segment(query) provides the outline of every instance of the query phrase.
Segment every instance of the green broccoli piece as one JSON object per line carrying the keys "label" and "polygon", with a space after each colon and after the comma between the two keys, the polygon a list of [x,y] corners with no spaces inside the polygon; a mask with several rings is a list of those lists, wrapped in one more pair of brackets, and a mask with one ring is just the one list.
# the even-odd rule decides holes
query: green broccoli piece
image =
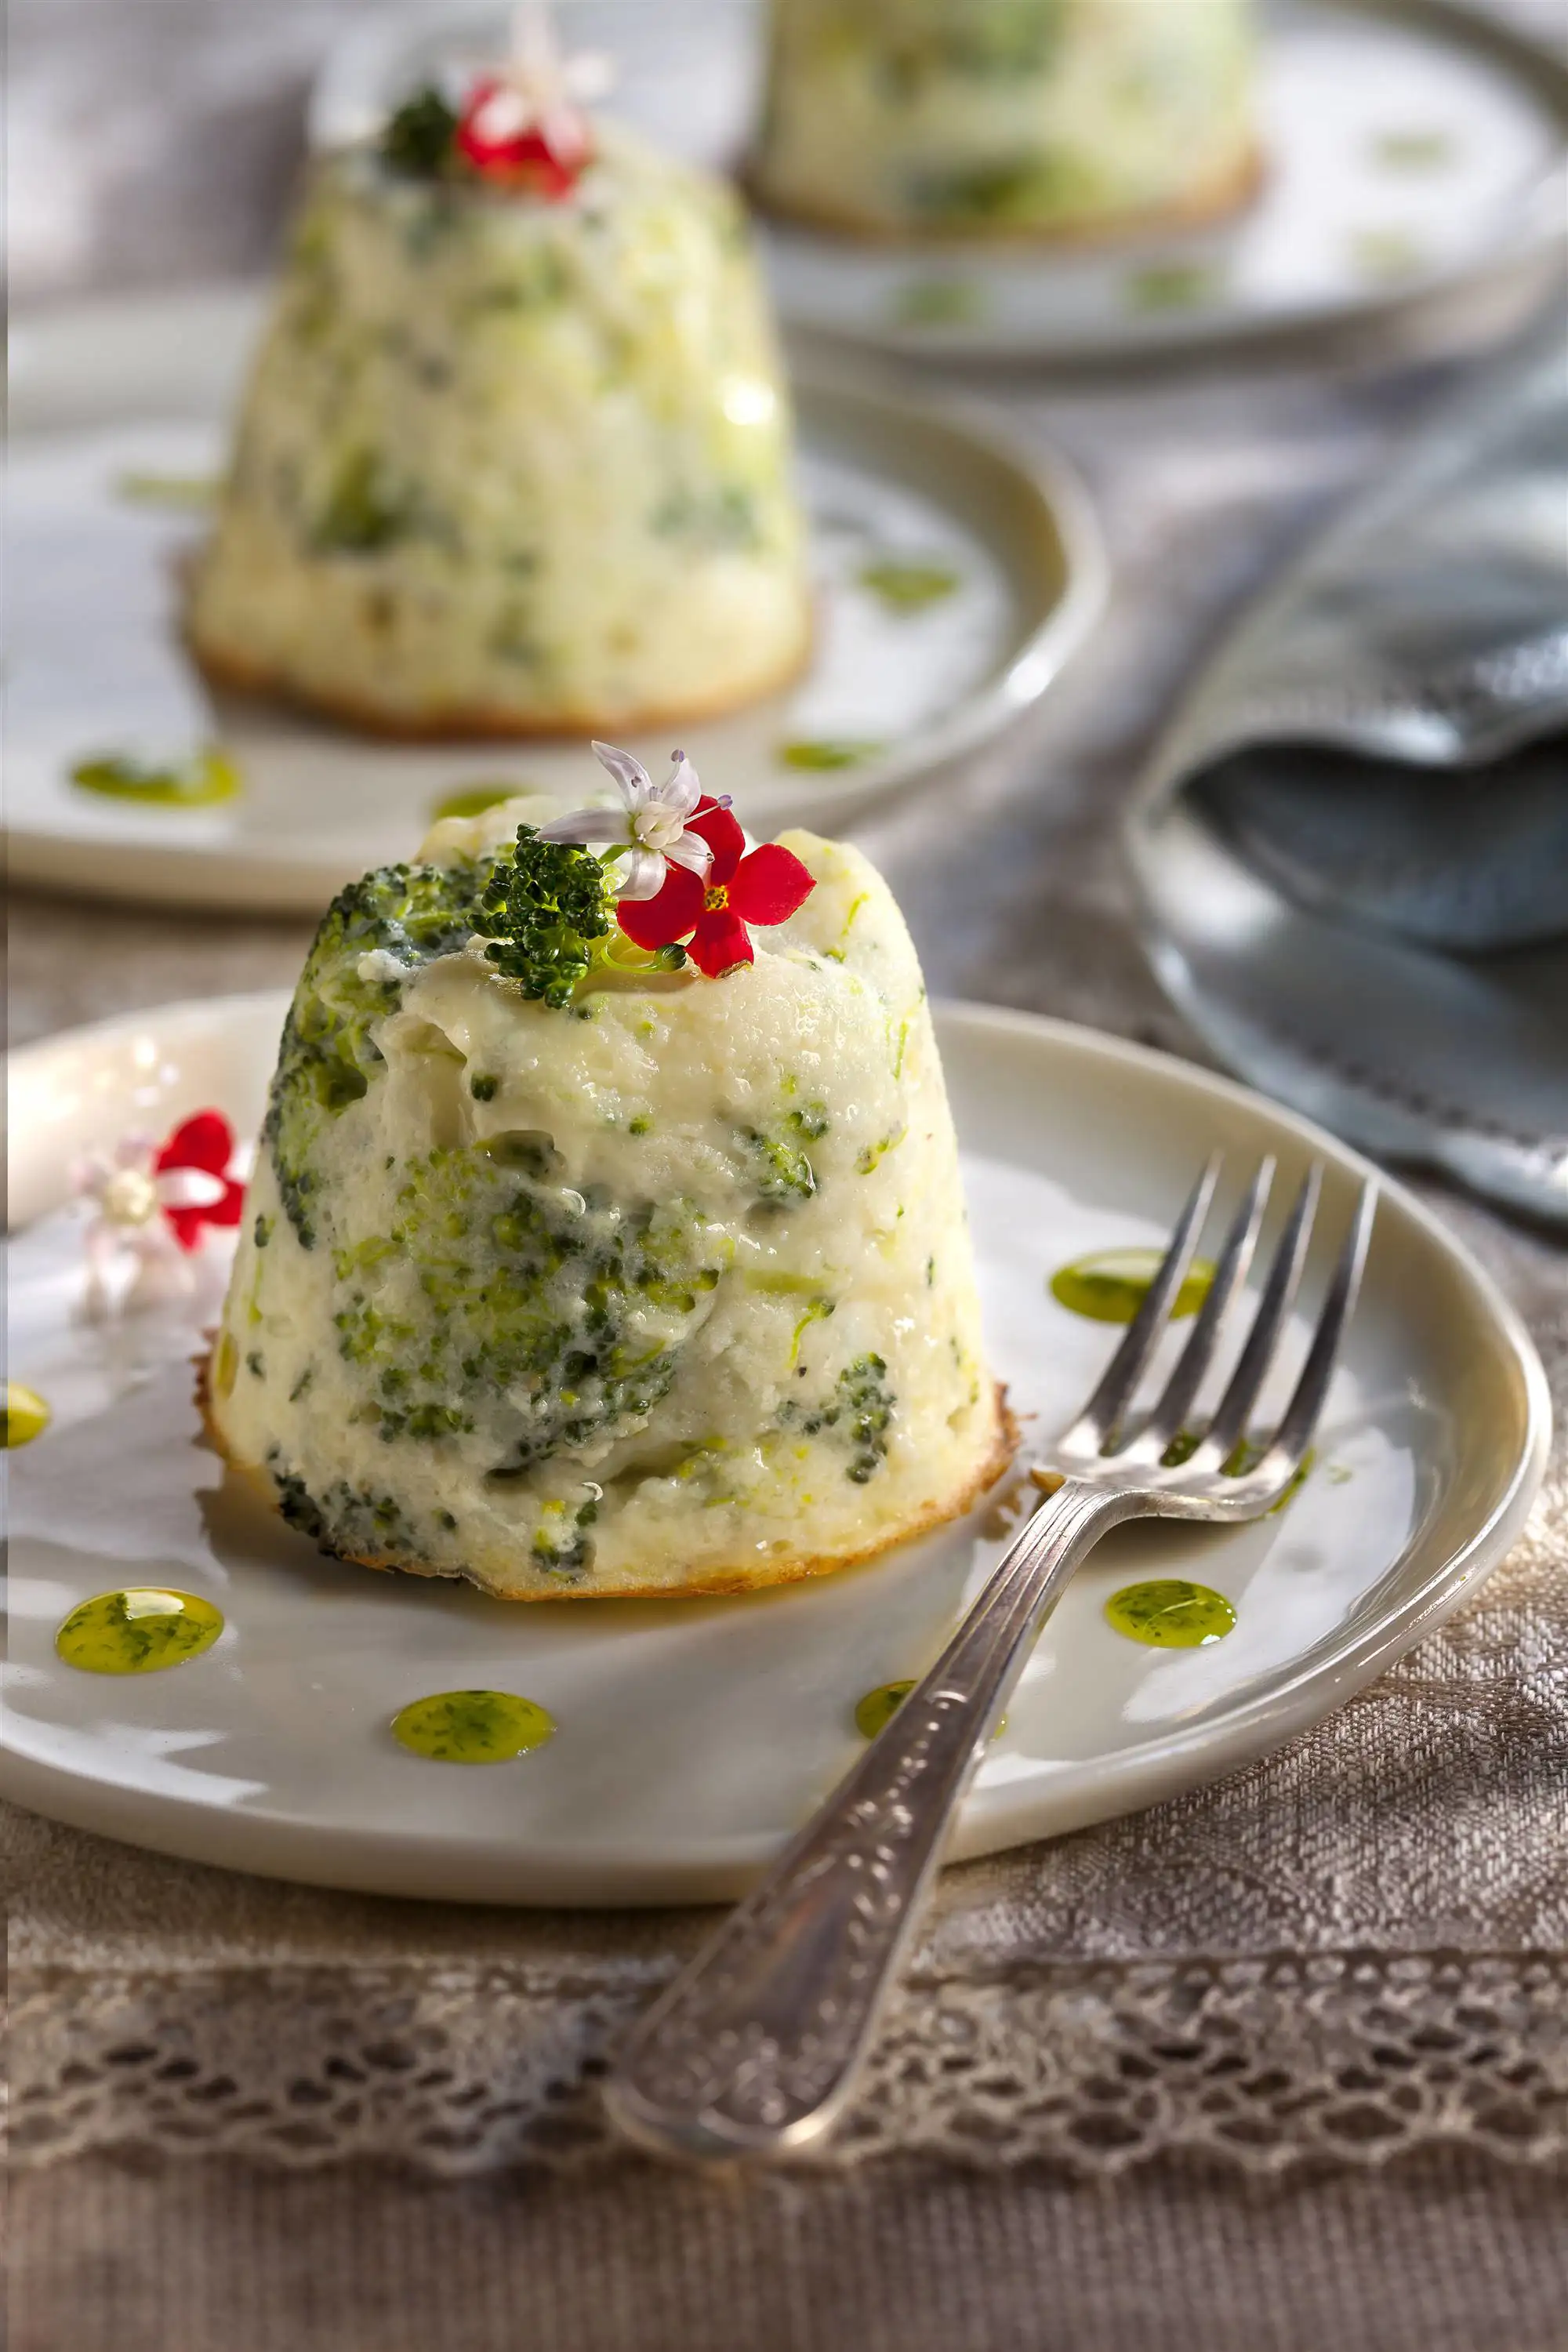
{"label": "green broccoli piece", "polygon": [[303,1247],[315,1244],[315,1197],[320,1182],[314,1150],[325,1127],[353,1101],[363,1098],[384,1066],[371,1026],[398,1009],[402,985],[392,974],[366,981],[358,974],[360,958],[379,949],[409,971],[463,945],[481,925],[479,901],[486,868],[466,861],[450,867],[394,866],[367,875],[341,892],[318,930],[287,1017],[263,1129],[286,1213]]}
{"label": "green broccoli piece", "polygon": [[828,1122],[825,1110],[819,1126],[811,1115],[822,1107],[808,1105],[805,1112],[789,1113],[777,1129],[743,1129],[739,1131],[753,1157],[758,1203],[778,1209],[810,1199],[818,1190],[818,1181],[809,1155],[792,1138],[814,1139],[826,1131]]}
{"label": "green broccoli piece", "polygon": [[435,85],[426,85],[409,96],[394,112],[382,133],[380,152],[390,168],[414,177],[438,178],[452,161],[459,120],[455,110]]}
{"label": "green broccoli piece", "polygon": [[[887,1381],[887,1364],[879,1355],[871,1353],[858,1359],[840,1371],[832,1402],[807,1416],[800,1424],[806,1435],[815,1435],[826,1429],[841,1431],[851,1451],[847,1475],[855,1484],[867,1484],[881,1466],[888,1454],[887,1433],[894,1416],[895,1400]],[[780,1416],[787,1422],[795,1420],[792,1413]]]}
{"label": "green broccoli piece", "polygon": [[414,523],[414,507],[407,494],[395,483],[384,460],[374,449],[360,447],[350,451],[338,465],[325,500],[311,527],[311,544],[317,551],[363,554],[377,552],[407,534]]}
{"label": "green broccoli piece", "polygon": [[485,953],[501,973],[520,982],[524,996],[558,1009],[565,1006],[591,965],[593,942],[607,936],[611,929],[606,872],[599,858],[580,846],[545,842],[532,825],[521,825],[510,858],[498,861],[483,893],[483,908],[492,935]]}
{"label": "green broccoli piece", "polygon": [[287,1523],[315,1542],[326,1557],[361,1556],[366,1553],[398,1555],[415,1560],[420,1557],[418,1542],[407,1517],[395,1497],[351,1488],[345,1480],[338,1480],[319,1497],[311,1495],[300,1475],[286,1465],[279,1447],[273,1446],[266,1457],[277,1495],[279,1511]]}
{"label": "green broccoli piece", "polygon": [[517,1401],[517,1415],[489,1476],[504,1484],[528,1475],[538,1464],[647,1413],[669,1388],[682,1346],[728,1262],[728,1245],[682,1204],[599,1205],[548,1179],[542,1160],[470,1148],[439,1148],[409,1163],[397,1194],[397,1222],[367,1259],[364,1245],[336,1251],[338,1350],[374,1379],[375,1393],[361,1408],[387,1441],[405,1438],[433,1443],[473,1430],[504,1391]]}
{"label": "green broccoli piece", "polygon": [[[595,1548],[589,1530],[597,1517],[597,1501],[592,1497],[578,1507],[572,1518],[560,1524],[541,1523],[531,1545],[531,1557],[541,1571],[564,1583],[577,1583],[592,1566]],[[558,1507],[551,1511],[552,1522],[560,1517]]]}
{"label": "green broccoli piece", "polygon": [[893,1419],[894,1399],[887,1384],[887,1364],[880,1356],[873,1353],[857,1360],[840,1374],[838,1382],[848,1415],[847,1429],[853,1456],[847,1475],[854,1483],[866,1484],[885,1461],[888,1450],[887,1432]]}

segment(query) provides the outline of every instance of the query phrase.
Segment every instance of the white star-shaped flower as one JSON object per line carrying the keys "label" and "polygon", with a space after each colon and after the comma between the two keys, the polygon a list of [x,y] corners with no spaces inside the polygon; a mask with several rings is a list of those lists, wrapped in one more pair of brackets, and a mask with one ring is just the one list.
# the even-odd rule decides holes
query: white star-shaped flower
{"label": "white star-shaped flower", "polygon": [[133,1279],[119,1302],[127,1308],[147,1306],[188,1294],[193,1286],[191,1270],[164,1214],[165,1210],[213,1206],[226,1190],[222,1180],[196,1167],[155,1168],[159,1149],[152,1137],[135,1131],[122,1137],[110,1154],[96,1153],[79,1161],[72,1171],[73,1191],[94,1204],[95,1213],[83,1234],[88,1276],[83,1307],[89,1320],[100,1321],[114,1312],[116,1294],[110,1276],[127,1255],[134,1261]]}
{"label": "white star-shaped flower", "polygon": [[539,5],[519,6],[513,21],[511,55],[475,119],[484,137],[495,141],[515,138],[537,127],[552,152],[564,158],[586,148],[580,109],[604,95],[615,79],[610,59],[597,53],[562,54],[548,8]]}
{"label": "white star-shaped flower", "polygon": [[712,860],[710,845],[686,826],[703,795],[697,773],[681,751],[675,751],[670,775],[656,785],[640,761],[625,751],[596,741],[591,747],[618,788],[622,809],[584,806],[541,827],[542,838],[559,844],[609,844],[626,854],[616,881],[617,896],[629,899],[651,899],[664,885],[669,863],[703,876]]}

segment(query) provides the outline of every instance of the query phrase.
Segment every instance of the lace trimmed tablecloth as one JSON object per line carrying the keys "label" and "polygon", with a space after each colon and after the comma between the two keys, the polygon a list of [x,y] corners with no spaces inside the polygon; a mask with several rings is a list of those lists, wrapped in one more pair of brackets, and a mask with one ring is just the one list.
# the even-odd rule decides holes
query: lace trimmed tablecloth
{"label": "lace trimmed tablecloth", "polygon": [[[1177,2150],[1249,2173],[1298,2176],[1456,2144],[1518,2171],[1568,2162],[1568,1476],[1562,1441],[1528,1535],[1468,1606],[1346,1707],[1274,1758],[1150,1812],[950,1873],[847,2129],[807,2169],[835,2174],[915,2153],[994,2168],[1045,2157],[1102,2176]],[[703,1914],[523,1914],[337,1896],[149,1856],[12,1811],[4,1823],[9,1860],[16,2159],[28,2168],[109,2147],[245,2152],[299,2168],[370,2153],[443,2175],[597,2162],[605,2153],[593,2083],[613,2038],[705,1932]],[[1192,1051],[1139,958],[1115,848],[1116,814],[1140,751],[1221,617],[1439,392],[1452,371],[1413,361],[1378,375],[1280,365],[1232,379],[1210,370],[1163,387],[992,388],[984,404],[1022,434],[1053,435],[1083,462],[1101,498],[1120,582],[1106,627],[1045,709],[1005,747],[862,835],[902,896],[936,990],[1043,1009]],[[301,950],[296,927],[202,923],[25,899],[15,911],[14,1013],[24,1035],[128,1003],[289,979]],[[1560,1248],[1435,1188],[1430,1197],[1521,1308],[1546,1359],[1563,1431],[1568,1424],[1568,1265]]]}

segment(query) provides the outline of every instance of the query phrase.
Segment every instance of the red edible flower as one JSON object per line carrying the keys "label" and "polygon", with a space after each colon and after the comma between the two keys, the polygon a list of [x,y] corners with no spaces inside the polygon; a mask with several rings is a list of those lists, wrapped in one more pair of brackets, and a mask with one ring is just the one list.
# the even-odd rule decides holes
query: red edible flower
{"label": "red edible flower", "polygon": [[459,121],[456,142],[459,153],[481,175],[528,189],[554,203],[570,193],[592,152],[584,120],[572,107],[557,104],[535,115],[511,82],[501,77],[485,77],[474,86]]}
{"label": "red edible flower", "polygon": [[743,829],[728,809],[706,795],[684,828],[706,840],[714,855],[704,877],[672,864],[663,886],[649,900],[621,899],[616,911],[621,929],[638,945],[650,950],[689,939],[689,953],[700,970],[710,979],[721,978],[754,960],[748,925],[775,926],[790,919],[816,885],[800,858],[776,844],[764,845],[745,856]]}
{"label": "red edible flower", "polygon": [[175,1171],[195,1171],[212,1179],[221,1188],[208,1202],[179,1206],[163,1205],[163,1212],[182,1250],[192,1253],[201,1246],[205,1224],[226,1227],[238,1224],[243,1210],[245,1186],[227,1175],[236,1148],[236,1133],[227,1119],[216,1110],[205,1110],[184,1121],[157,1152],[153,1165],[154,1176]]}

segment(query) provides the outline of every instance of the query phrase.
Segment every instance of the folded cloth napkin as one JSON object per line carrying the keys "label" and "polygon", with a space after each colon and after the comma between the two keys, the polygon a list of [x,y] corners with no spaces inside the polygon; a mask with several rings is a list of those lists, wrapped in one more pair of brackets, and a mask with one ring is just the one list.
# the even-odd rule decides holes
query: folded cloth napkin
{"label": "folded cloth napkin", "polygon": [[1178,712],[1134,801],[1127,837],[1150,954],[1161,979],[1222,1056],[1370,1148],[1433,1163],[1511,1204],[1568,1221],[1568,306],[1556,305],[1247,616]]}

